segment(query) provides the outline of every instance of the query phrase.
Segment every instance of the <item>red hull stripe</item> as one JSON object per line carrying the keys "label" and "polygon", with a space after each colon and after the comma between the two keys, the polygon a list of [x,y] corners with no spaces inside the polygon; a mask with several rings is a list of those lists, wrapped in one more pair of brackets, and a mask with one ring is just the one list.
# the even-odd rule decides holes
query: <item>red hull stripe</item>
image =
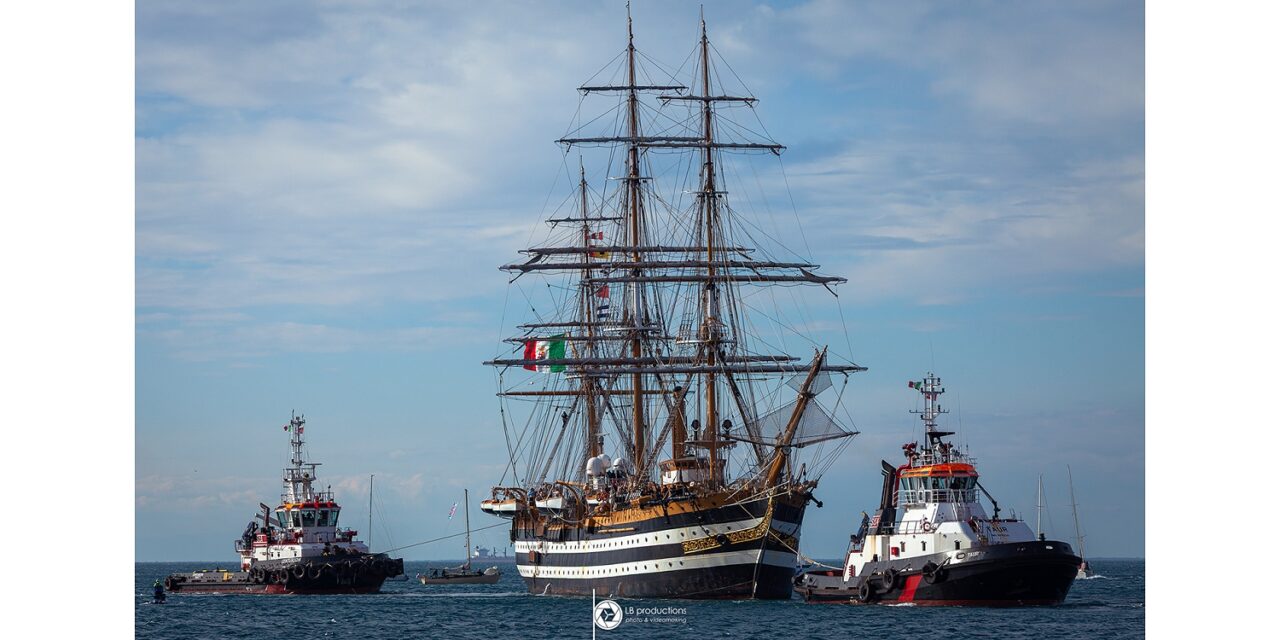
{"label": "red hull stripe", "polygon": [[901,594],[898,600],[900,602],[910,602],[914,600],[915,593],[922,576],[917,574],[918,575],[912,575],[907,577]]}

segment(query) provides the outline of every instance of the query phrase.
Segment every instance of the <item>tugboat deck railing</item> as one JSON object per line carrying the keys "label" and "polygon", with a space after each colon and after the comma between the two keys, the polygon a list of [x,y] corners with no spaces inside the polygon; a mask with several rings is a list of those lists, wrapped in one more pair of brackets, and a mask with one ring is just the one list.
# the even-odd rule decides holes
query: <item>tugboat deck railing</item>
{"label": "tugboat deck railing", "polygon": [[927,502],[941,503],[948,502],[963,502],[967,503],[976,502],[977,498],[976,490],[972,489],[960,490],[900,490],[898,494],[900,503],[904,505],[912,505],[923,504]]}
{"label": "tugboat deck railing", "polygon": [[946,455],[934,453],[922,453],[911,460],[908,467],[913,468],[925,467],[943,464],[958,463],[974,465],[976,462],[974,458],[969,455],[952,452]]}

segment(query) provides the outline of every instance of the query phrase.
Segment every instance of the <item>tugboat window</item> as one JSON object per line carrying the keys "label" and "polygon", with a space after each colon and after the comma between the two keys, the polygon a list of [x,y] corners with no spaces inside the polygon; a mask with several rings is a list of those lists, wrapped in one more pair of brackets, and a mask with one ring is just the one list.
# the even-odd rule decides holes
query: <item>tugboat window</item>
{"label": "tugboat window", "polygon": [[302,526],[309,527],[315,526],[315,511],[310,509],[302,510]]}
{"label": "tugboat window", "polygon": [[326,508],[318,511],[318,517],[316,522],[316,526],[325,527],[330,526],[329,521],[329,512]]}

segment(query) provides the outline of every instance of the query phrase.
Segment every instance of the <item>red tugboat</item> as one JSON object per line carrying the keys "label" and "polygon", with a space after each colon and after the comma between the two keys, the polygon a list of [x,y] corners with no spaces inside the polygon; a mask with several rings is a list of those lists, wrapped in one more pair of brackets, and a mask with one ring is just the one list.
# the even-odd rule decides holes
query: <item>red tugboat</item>
{"label": "red tugboat", "polygon": [[[903,446],[906,463],[897,467],[882,461],[884,481],[879,512],[872,518],[864,513],[860,530],[852,536],[843,569],[810,571],[797,576],[794,589],[807,601],[897,604],[1003,606],[1060,604],[1065,598],[1081,562],[1069,544],[1035,535],[1023,520],[1000,517],[999,505],[979,482],[973,459],[943,439],[953,433],[937,430],[936,418],[944,412],[936,400],[945,391],[939,378],[930,373],[921,381],[908,384],[924,396],[925,408],[919,413],[925,424],[926,441],[923,448],[914,442]],[[990,500],[993,514],[989,517],[978,500],[979,490]]]}
{"label": "red tugboat", "polygon": [[234,546],[241,559],[238,571],[219,569],[172,574],[165,579],[164,585],[170,592],[298,594],[377,593],[385,579],[403,574],[403,560],[390,558],[385,554],[372,554],[365,543],[356,540],[356,531],[338,528],[339,505],[334,501],[332,491],[313,491],[318,463],[304,461],[302,450],[305,418],[294,415],[284,428],[291,433],[292,458],[290,467],[284,469],[281,501],[273,516],[270,507],[261,503],[262,512],[251,521]]}

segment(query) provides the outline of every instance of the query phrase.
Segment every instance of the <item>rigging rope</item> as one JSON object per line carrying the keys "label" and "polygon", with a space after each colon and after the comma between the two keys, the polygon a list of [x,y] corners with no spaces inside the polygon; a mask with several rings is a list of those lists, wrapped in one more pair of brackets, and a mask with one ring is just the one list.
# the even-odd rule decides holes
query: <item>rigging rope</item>
{"label": "rigging rope", "polygon": [[[461,532],[416,543],[393,548],[375,553],[389,553],[453,538],[465,536],[468,532]],[[473,533],[503,526],[510,526],[510,523],[498,523],[475,529],[470,530]]]}

